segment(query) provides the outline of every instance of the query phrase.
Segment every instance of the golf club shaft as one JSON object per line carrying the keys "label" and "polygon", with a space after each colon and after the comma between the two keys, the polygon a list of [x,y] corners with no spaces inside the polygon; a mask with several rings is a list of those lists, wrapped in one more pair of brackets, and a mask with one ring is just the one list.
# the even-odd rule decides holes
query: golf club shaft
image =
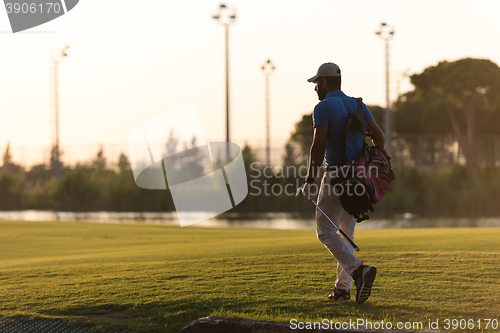
{"label": "golf club shaft", "polygon": [[356,251],[360,251],[359,247],[340,229],[336,223],[332,221],[329,217],[316,203],[312,198],[309,198],[309,199],[326,218],[333,224],[336,228],[350,243]]}

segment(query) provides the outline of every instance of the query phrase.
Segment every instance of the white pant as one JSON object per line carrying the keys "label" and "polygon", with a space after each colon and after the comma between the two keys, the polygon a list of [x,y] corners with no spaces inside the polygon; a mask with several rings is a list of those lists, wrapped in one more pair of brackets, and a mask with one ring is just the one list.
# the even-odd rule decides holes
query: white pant
{"label": "white pant", "polygon": [[[316,226],[317,236],[320,242],[327,248],[337,261],[337,277],[335,285],[336,289],[344,289],[351,290],[352,286],[352,279],[351,274],[363,263],[356,256],[353,248],[348,241],[344,239],[331,222],[316,208]],[[317,204],[330,218],[334,222],[338,225],[340,229],[354,241],[354,231],[356,224],[356,218],[350,215],[342,208],[339,197],[334,193],[334,189],[330,184],[331,177],[335,175],[336,171],[326,171],[322,180],[319,194]]]}

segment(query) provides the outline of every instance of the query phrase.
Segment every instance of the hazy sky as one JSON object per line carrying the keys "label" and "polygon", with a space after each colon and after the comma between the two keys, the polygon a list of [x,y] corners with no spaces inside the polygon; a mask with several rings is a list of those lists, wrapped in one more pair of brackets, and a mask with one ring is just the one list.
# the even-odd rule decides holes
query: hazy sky
{"label": "hazy sky", "polygon": [[[0,12],[0,39],[1,43],[0,90],[0,150],[10,141],[13,146],[49,146],[51,136],[51,50],[70,45],[69,54],[59,65],[61,145],[126,142],[129,133],[143,122],[162,113],[192,104],[196,104],[207,140],[225,140],[224,34],[222,26],[211,17],[218,11],[219,2],[203,0],[189,1],[150,0],[144,1],[120,0],[82,0],[71,12],[53,21],[22,33],[12,34],[5,10]],[[344,93],[362,97],[367,104],[385,105],[384,44],[374,33],[384,20],[395,27],[395,36],[391,44],[391,98],[396,98],[397,82],[406,70],[416,73],[443,60],[455,60],[466,57],[488,58],[500,65],[500,1],[446,1],[442,0],[374,1],[296,0],[292,1],[254,0],[250,1],[232,0],[225,3],[237,9],[237,20],[230,30],[232,138],[236,141],[262,139],[265,131],[264,77],[259,67],[270,57],[277,68],[271,77],[271,133],[274,140],[287,138],[295,123],[303,114],[311,112],[317,100],[313,84],[306,82],[323,62],[334,61],[342,68]],[[400,85],[401,92],[412,88],[406,78]]]}

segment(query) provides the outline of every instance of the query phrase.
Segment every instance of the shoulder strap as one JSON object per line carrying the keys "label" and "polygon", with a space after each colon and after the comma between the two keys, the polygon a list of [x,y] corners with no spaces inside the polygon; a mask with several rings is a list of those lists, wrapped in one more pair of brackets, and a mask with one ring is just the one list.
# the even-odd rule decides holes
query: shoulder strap
{"label": "shoulder strap", "polygon": [[346,153],[346,139],[349,127],[354,119],[360,124],[362,132],[363,137],[362,138],[363,149],[365,149],[365,142],[366,132],[369,128],[369,127],[364,117],[362,105],[362,98],[355,98],[357,101],[357,110],[354,112],[348,112],[348,120],[344,131],[343,140],[343,152],[345,163],[349,162],[348,161]]}

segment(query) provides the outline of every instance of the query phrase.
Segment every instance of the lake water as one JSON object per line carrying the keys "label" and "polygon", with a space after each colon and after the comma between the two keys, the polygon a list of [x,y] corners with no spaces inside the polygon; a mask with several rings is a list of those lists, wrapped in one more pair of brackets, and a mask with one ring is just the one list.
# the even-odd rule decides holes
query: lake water
{"label": "lake water", "polygon": [[[165,213],[147,212],[62,212],[28,210],[24,211],[0,211],[0,220],[39,221],[81,221],[103,223],[139,223],[150,224],[179,225],[176,213],[172,212]],[[288,213],[267,213],[248,215],[249,214],[227,213],[221,217],[208,220],[191,225],[197,227],[242,228],[273,229],[315,229],[314,213],[308,218]],[[488,218],[419,218],[410,214],[405,214],[393,219],[370,219],[358,224],[356,229],[387,229],[410,228],[436,228],[459,227],[475,227],[479,228],[500,227],[500,217]]]}

